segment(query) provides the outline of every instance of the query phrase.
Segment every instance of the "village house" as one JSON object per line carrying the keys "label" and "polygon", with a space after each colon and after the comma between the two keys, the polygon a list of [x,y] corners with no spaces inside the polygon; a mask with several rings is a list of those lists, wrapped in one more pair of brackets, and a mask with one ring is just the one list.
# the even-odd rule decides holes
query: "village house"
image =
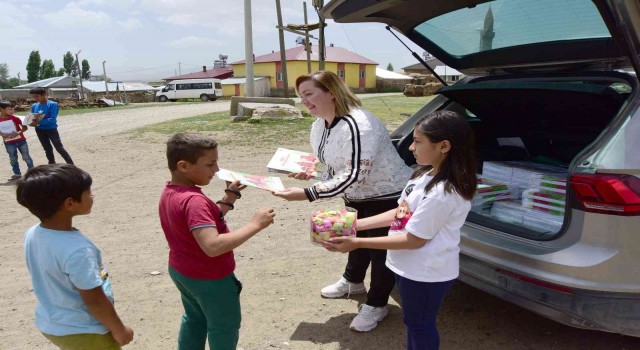
{"label": "village house", "polygon": [[[376,69],[377,63],[367,58],[345,49],[329,45],[325,51],[325,70],[331,71],[337,74],[344,83],[354,92],[375,92],[376,86]],[[266,84],[267,80],[271,96],[284,96],[284,84],[280,51],[275,51],[271,53],[255,57],[253,61],[256,84]],[[295,82],[296,78],[309,72],[307,62],[307,53],[304,46],[299,46],[285,50],[288,88],[290,97],[295,94]],[[223,96],[244,96],[244,87],[246,72],[246,64],[244,60],[232,63],[233,69],[233,85],[223,81]],[[310,72],[314,72],[319,70],[318,46],[311,46],[310,60],[311,68]],[[265,83],[260,83],[263,79]]]}

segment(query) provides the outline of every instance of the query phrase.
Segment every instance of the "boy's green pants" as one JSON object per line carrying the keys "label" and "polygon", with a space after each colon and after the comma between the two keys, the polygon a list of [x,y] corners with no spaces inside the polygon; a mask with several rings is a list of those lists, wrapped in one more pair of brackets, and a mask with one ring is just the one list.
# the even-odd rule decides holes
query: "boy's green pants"
{"label": "boy's green pants", "polygon": [[210,350],[235,350],[238,342],[241,319],[241,313],[239,296],[242,286],[233,273],[221,280],[205,280],[188,278],[169,266],[170,276],[180,292],[185,312],[183,316],[178,339],[178,350],[205,350],[205,343],[208,337]]}
{"label": "boy's green pants", "polygon": [[105,350],[120,350],[121,348],[114,338],[111,333],[103,334],[77,334],[61,336],[56,336],[44,333],[42,333],[48,340],[62,350],[92,350],[96,349]]}

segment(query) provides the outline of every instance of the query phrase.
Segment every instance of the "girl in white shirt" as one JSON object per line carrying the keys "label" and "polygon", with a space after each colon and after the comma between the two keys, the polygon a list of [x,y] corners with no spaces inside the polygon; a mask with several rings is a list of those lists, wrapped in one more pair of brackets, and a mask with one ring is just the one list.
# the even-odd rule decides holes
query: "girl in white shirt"
{"label": "girl in white shirt", "polygon": [[371,238],[335,237],[324,245],[330,251],[347,252],[360,248],[389,250],[385,264],[396,274],[396,281],[401,296],[404,322],[407,327],[407,350],[439,349],[439,337],[436,325],[436,315],[445,295],[459,274],[459,253],[460,229],[464,223],[471,206],[470,202],[477,186],[473,132],[466,120],[458,113],[450,111],[439,111],[428,115],[417,123],[413,133],[414,143],[409,147],[420,166],[411,177],[398,201],[399,207],[378,215],[358,220],[358,231],[391,225],[388,236]]}

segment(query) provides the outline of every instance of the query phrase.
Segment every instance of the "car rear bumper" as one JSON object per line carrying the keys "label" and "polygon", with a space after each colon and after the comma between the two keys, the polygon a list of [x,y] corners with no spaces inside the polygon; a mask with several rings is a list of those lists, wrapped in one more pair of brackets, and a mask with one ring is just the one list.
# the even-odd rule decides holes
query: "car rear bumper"
{"label": "car rear bumper", "polygon": [[460,254],[460,275],[459,280],[488,293],[558,322],[575,327],[623,334],[630,336],[640,337],[640,293],[615,293],[584,290],[549,284],[523,276],[517,275],[517,272],[490,265],[476,259]]}

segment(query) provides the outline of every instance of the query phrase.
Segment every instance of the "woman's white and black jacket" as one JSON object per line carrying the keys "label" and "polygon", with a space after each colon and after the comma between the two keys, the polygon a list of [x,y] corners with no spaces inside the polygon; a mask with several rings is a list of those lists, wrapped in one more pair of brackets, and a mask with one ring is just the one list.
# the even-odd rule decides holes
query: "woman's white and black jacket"
{"label": "woman's white and black jacket", "polygon": [[389,199],[399,197],[412,172],[400,157],[391,142],[388,131],[382,122],[369,112],[359,108],[351,110],[348,115],[335,118],[330,126],[326,127],[324,119],[320,118],[314,122],[312,126],[310,139],[313,151],[321,163],[325,164],[325,171],[321,181],[316,183],[311,187],[305,189],[305,194],[310,201],[342,195],[347,201],[363,201]]}

